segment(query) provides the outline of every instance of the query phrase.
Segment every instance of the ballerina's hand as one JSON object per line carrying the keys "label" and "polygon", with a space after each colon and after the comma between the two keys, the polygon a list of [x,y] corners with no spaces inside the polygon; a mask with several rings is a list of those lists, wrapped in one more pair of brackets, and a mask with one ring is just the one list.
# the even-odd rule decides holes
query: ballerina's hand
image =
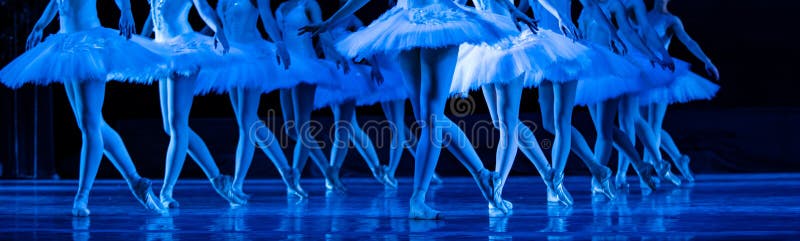
{"label": "ballerina's hand", "polygon": [[223,54],[229,53],[230,47],[229,43],[223,31],[217,31],[216,33],[215,31],[214,42],[214,48],[216,49],[219,43],[222,46],[223,50]]}
{"label": "ballerina's hand", "polygon": [[349,60],[339,55],[338,60],[334,61],[336,62],[336,67],[342,70],[344,74],[348,74],[350,71]]}
{"label": "ballerina's hand", "polygon": [[713,63],[709,62],[707,62],[705,67],[707,74],[716,80],[719,81],[720,79],[719,72],[717,68]]}
{"label": "ballerina's hand", "polygon": [[610,45],[613,51],[618,54],[623,55],[627,55],[628,51],[627,47],[618,35],[616,37],[612,39]]}
{"label": "ballerina's hand", "polygon": [[517,11],[512,11],[512,16],[514,19],[514,21],[518,30],[522,31],[523,26],[520,24],[523,24],[533,32],[536,33],[539,31],[538,24],[538,20],[537,20],[532,19],[526,15],[515,8],[513,9]]}
{"label": "ballerina's hand", "polygon": [[660,64],[662,68],[667,69],[674,72],[675,68],[675,64],[672,58],[670,57],[666,57],[660,61]]}
{"label": "ballerina's hand", "polygon": [[26,46],[26,50],[29,50],[33,48],[41,42],[43,33],[41,28],[35,27],[28,37]]}
{"label": "ballerina's hand", "polygon": [[276,58],[279,65],[281,64],[284,65],[284,69],[288,69],[291,63],[291,61],[289,53],[284,42],[280,41],[275,42],[276,48]]}
{"label": "ballerina's hand", "polygon": [[575,41],[582,39],[582,34],[575,25],[570,22],[563,22],[563,21],[559,23],[562,33],[566,36],[573,39]]}
{"label": "ballerina's hand", "polygon": [[375,66],[372,66],[371,69],[371,78],[379,85],[383,84],[384,80],[384,78],[379,68]]}
{"label": "ballerina's hand", "polygon": [[133,33],[134,35],[135,33],[135,23],[132,16],[130,12],[126,12],[128,13],[123,13],[121,17],[120,18],[119,25],[120,35],[125,37],[126,39],[130,39]]}
{"label": "ballerina's hand", "polygon": [[298,29],[298,35],[302,35],[306,33],[310,33],[313,36],[319,35],[320,33],[328,31],[330,27],[330,24],[326,21],[324,21],[319,23],[306,25]]}

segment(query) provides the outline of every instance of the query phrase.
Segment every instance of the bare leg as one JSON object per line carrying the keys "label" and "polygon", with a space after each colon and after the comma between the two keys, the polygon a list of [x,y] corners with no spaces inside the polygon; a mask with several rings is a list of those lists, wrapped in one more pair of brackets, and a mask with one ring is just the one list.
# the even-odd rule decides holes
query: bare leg
{"label": "bare leg", "polygon": [[315,164],[322,170],[326,179],[331,177],[327,174],[331,171],[328,165],[329,162],[322,151],[322,148],[312,135],[313,124],[311,121],[311,113],[313,109],[314,98],[314,94],[316,90],[316,85],[300,84],[293,88],[291,94],[293,107],[295,132],[297,133],[297,141],[294,149],[293,162],[293,168],[299,171],[303,169],[310,154]]}
{"label": "bare leg", "polygon": [[682,155],[671,137],[663,128],[663,122],[668,106],[666,103],[656,103],[649,106],[649,121],[651,129],[656,136],[660,149],[665,150],[684,178],[689,182],[694,182],[694,176],[689,166],[690,160],[688,156]]}
{"label": "bare leg", "polygon": [[331,162],[329,165],[330,171],[329,176],[325,184],[327,189],[333,191],[340,191],[342,192],[346,190],[341,181],[339,176],[341,167],[347,154],[349,148],[351,136],[354,131],[350,122],[355,114],[355,105],[354,101],[350,101],[346,103],[331,106],[334,116],[334,139],[332,145],[330,158]]}
{"label": "bare leg", "polygon": [[653,159],[653,163],[657,172],[661,178],[671,182],[676,186],[680,186],[681,182],[671,171],[671,165],[663,160],[661,153],[658,147],[659,140],[658,139],[649,125],[641,116],[639,109],[638,97],[631,95],[629,95],[623,98],[620,114],[620,120],[627,126],[632,125],[635,129],[636,136],[642,141],[646,151]]}
{"label": "bare leg", "polygon": [[78,190],[74,200],[72,212],[73,216],[88,216],[90,212],[87,207],[90,193],[96,176],[103,153],[103,142],[101,130],[102,120],[102,107],[104,99],[105,87],[105,82],[101,80],[89,80],[79,83],[65,83],[65,88],[70,88],[76,98],[72,102],[76,119],[81,132],[83,143],[82,141]]}
{"label": "bare leg", "polygon": [[[103,148],[105,154],[127,182],[136,199],[149,210],[158,213],[164,213],[163,207],[158,201],[151,188],[150,181],[141,177],[138,173],[119,134],[107,124],[101,115],[100,117]],[[75,93],[81,87],[77,84],[66,84],[65,89],[71,106],[76,117],[82,115],[77,108],[80,103],[87,103],[88,98],[82,95],[89,93],[101,94],[104,95],[105,85],[103,84],[101,92],[85,91],[77,96]],[[79,216],[88,215],[88,209],[83,210],[74,210],[74,214]]]}
{"label": "bare leg", "polygon": [[356,149],[367,162],[375,178],[387,187],[392,189],[397,188],[397,184],[395,178],[389,178],[387,171],[389,167],[382,166],[374,146],[368,135],[359,127],[355,112],[350,122],[352,126],[353,134],[351,141],[353,142]]}

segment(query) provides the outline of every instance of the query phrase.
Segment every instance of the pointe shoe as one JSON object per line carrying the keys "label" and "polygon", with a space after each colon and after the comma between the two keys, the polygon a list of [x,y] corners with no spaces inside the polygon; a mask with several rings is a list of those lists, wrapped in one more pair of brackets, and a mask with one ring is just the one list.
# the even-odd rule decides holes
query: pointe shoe
{"label": "pointe shoe", "polygon": [[174,199],[171,194],[169,194],[161,193],[159,199],[162,206],[163,207],[167,209],[172,208],[179,208],[180,206],[179,202]]}
{"label": "pointe shoe", "polygon": [[621,191],[628,190],[630,186],[629,185],[627,182],[627,178],[626,174],[622,173],[617,173],[616,177],[615,178],[615,187],[617,191]]}
{"label": "pointe shoe", "polygon": [[239,199],[246,202],[250,200],[252,196],[243,192],[243,191],[236,189],[235,189],[232,191],[235,196]]}
{"label": "pointe shoe", "polygon": [[679,158],[679,159],[675,161],[676,166],[682,175],[686,180],[687,182],[692,183],[695,181],[694,175],[689,166],[691,160],[690,160],[689,156],[684,155]]}
{"label": "pointe shoe", "polygon": [[613,186],[612,181],[612,173],[610,169],[606,167],[603,167],[600,176],[596,177],[593,177],[592,182],[592,194],[602,194],[608,198],[608,199],[613,200],[616,198],[616,191]]}
{"label": "pointe shoe", "polygon": [[339,177],[339,171],[333,167],[329,167],[327,168],[326,169],[326,175],[325,185],[327,190],[330,191],[334,192],[343,193],[347,190],[341,181]]}
{"label": "pointe shoe", "polygon": [[73,203],[73,207],[71,212],[73,216],[78,217],[86,217],[90,215],[90,212],[88,208],[88,198],[80,198],[76,197]]}
{"label": "pointe shoe", "polygon": [[390,175],[389,168],[388,166],[380,166],[381,172],[382,172],[380,181],[384,184],[386,188],[393,189],[397,189],[398,187],[397,179]]}
{"label": "pointe shoe", "polygon": [[152,184],[150,180],[145,178],[142,178],[133,185],[129,187],[137,201],[144,206],[146,210],[153,212],[157,214],[166,214],[168,211],[163,205],[161,201],[156,198],[156,196],[152,190]]}
{"label": "pointe shoe", "polygon": [[444,182],[442,178],[436,173],[434,173],[431,180],[432,183],[438,185],[442,185]]}
{"label": "pointe shoe", "polygon": [[232,177],[225,175],[220,175],[211,179],[212,186],[216,192],[232,206],[246,205],[246,201],[240,199],[233,193],[232,186]]}
{"label": "pointe shoe", "polygon": [[438,220],[443,218],[440,212],[431,208],[423,202],[416,202],[412,197],[409,207],[410,208],[409,213],[409,219],[426,220]]}
{"label": "pointe shoe", "polygon": [[572,206],[574,201],[570,193],[566,189],[563,184],[564,174],[560,173],[561,174],[551,174],[551,178],[548,186],[548,202],[555,204],[560,204],[566,206]]}
{"label": "pointe shoe", "polygon": [[657,187],[656,180],[658,179],[655,168],[651,165],[644,162],[641,166],[634,165],[635,170],[639,176],[640,180],[640,183],[642,183],[651,190],[655,191]]}
{"label": "pointe shoe", "polygon": [[304,191],[300,185],[300,176],[297,170],[292,168],[286,171],[284,171],[284,175],[282,176],[283,180],[287,186],[287,197],[295,197],[303,199],[308,197],[308,194]]}
{"label": "pointe shoe", "polygon": [[498,211],[505,214],[509,211],[503,201],[504,201],[500,196],[498,190],[502,189],[502,185],[500,182],[500,178],[495,172],[491,172],[485,169],[480,171],[477,182],[483,196],[489,203],[490,210]]}
{"label": "pointe shoe", "polygon": [[678,187],[682,186],[681,185],[681,180],[671,172],[671,165],[665,161],[661,160],[662,161],[656,162],[654,166],[659,177],[667,181]]}

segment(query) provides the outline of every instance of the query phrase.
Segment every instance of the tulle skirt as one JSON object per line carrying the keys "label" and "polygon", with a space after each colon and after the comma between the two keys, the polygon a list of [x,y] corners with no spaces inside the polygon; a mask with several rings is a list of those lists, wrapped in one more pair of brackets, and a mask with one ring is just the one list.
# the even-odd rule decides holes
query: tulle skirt
{"label": "tulle skirt", "polygon": [[510,81],[523,81],[524,87],[532,87],[537,86],[544,80],[555,82],[564,82],[577,80],[582,71],[590,67],[592,62],[588,54],[590,49],[564,36],[548,30],[541,30],[535,34],[528,30],[516,36],[493,45],[485,44],[478,45],[464,44],[460,46],[459,55],[451,88],[451,94],[463,95],[486,84],[495,83],[506,83]]}
{"label": "tulle skirt", "polygon": [[486,43],[493,44],[517,32],[514,26],[494,22],[495,18],[488,14],[480,14],[471,9],[459,6],[450,1],[441,1],[422,7],[396,6],[386,12],[368,26],[352,34],[336,44],[337,50],[346,56],[362,58],[371,56],[378,53],[408,50],[416,48],[435,48],[459,45],[463,43],[470,43],[475,44]]}
{"label": "tulle skirt", "polygon": [[719,89],[718,85],[694,73],[690,72],[689,68],[689,64],[683,61],[673,58],[676,64],[676,72],[674,81],[668,85],[647,90],[639,94],[639,101],[640,105],[648,105],[654,103],[664,103],[668,104],[679,103],[684,103],[696,100],[708,100],[714,97]]}
{"label": "tulle skirt", "polygon": [[291,63],[288,70],[287,77],[291,79],[293,85],[295,81],[300,83],[311,84],[324,88],[335,89],[340,87],[339,76],[342,71],[338,68],[334,62],[314,57],[309,57],[298,55],[294,55],[290,53]]}
{"label": "tulle skirt", "polygon": [[625,57],[616,54],[606,47],[588,42],[582,42],[587,46],[591,48],[592,67],[588,68],[583,76],[580,77],[577,87],[575,105],[588,105],[619,97],[625,94],[637,93],[652,86],[642,78],[642,71],[639,65],[635,64]]}
{"label": "tulle skirt", "polygon": [[147,84],[168,74],[166,59],[121,36],[118,30],[99,27],[94,29],[70,33],[60,33],[49,36],[46,40],[15,59],[0,71],[0,82],[12,88],[18,88],[27,83],[42,85],[47,85],[53,83],[77,82],[89,80],[113,80]]}
{"label": "tulle skirt", "polygon": [[230,52],[220,58],[226,63],[222,68],[218,67],[212,68],[202,68],[197,76],[197,87],[196,92],[199,94],[204,94],[209,92],[220,93],[228,92],[232,89],[241,88],[255,90],[265,93],[278,89],[294,87],[300,81],[295,78],[289,78],[288,71],[285,70],[284,66],[278,63],[275,51],[275,46],[271,42],[259,41],[244,43],[231,42],[231,48]]}
{"label": "tulle skirt", "polygon": [[185,76],[189,76],[198,73],[201,69],[210,68],[223,68],[230,63],[223,60],[223,47],[219,44],[215,44],[214,38],[194,32],[188,32],[170,39],[157,41],[146,39],[134,39],[137,43],[169,59],[170,63],[169,68],[173,73]]}
{"label": "tulle skirt", "polygon": [[333,88],[322,86],[316,89],[314,108],[319,109],[343,103],[347,101],[355,101],[362,96],[374,91],[375,84],[372,81],[370,74],[371,66],[356,64],[351,64],[349,72],[346,74],[339,70],[334,77],[338,84],[335,88]]}
{"label": "tulle skirt", "polygon": [[408,94],[402,74],[399,65],[394,61],[397,55],[387,54],[383,54],[376,57],[377,63],[372,63],[377,65],[383,78],[383,82],[377,85],[373,91],[364,94],[357,99],[357,103],[359,106],[372,105],[377,103],[389,101],[404,100],[408,98]]}

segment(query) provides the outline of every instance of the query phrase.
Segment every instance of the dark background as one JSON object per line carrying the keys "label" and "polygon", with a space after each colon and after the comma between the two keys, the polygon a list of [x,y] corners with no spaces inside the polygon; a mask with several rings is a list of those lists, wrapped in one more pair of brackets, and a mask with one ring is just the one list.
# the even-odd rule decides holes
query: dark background
{"label": "dark background", "polygon": [[[800,102],[796,86],[799,48],[796,42],[795,11],[800,5],[797,1],[715,0],[673,0],[669,9],[682,19],[688,31],[720,69],[722,89],[714,100],[671,106],[665,124],[684,152],[693,158],[692,168],[701,173],[736,172],[800,172],[796,158],[800,152],[799,128],[794,124],[800,123]],[[46,87],[27,86],[16,91],[0,86],[0,158],[2,178],[77,178],[81,138],[63,89],[59,84]],[[107,87],[104,112],[106,120],[122,135],[142,175],[156,178],[163,176],[164,158],[168,140],[161,127],[157,87],[111,83]],[[237,131],[228,97],[223,95],[195,97],[191,125],[207,142],[222,172],[232,173]],[[5,64],[24,51],[26,38],[47,2],[42,0],[14,1],[0,0],[0,64]],[[521,119],[540,123],[535,90],[527,90],[523,95]],[[119,12],[113,1],[99,0],[98,6],[103,26],[116,28]],[[475,104],[468,117],[453,119],[467,123],[489,119],[481,93],[473,93],[470,101]],[[264,155],[257,151],[250,177],[274,177],[277,173]],[[437,170],[444,175],[466,175],[466,170],[444,151]],[[575,112],[575,125],[593,142],[595,134],[586,109],[577,108]],[[362,176],[367,174],[366,166],[355,151],[351,151],[343,174]],[[277,92],[262,96],[261,114],[275,113],[276,122],[281,123]],[[367,23],[381,14],[386,8],[385,1],[373,1],[356,14]],[[678,41],[671,48],[672,54],[693,64],[695,72],[702,73],[702,63],[691,56]],[[139,28],[147,17],[149,6],[146,0],[132,0],[133,12]],[[358,113],[361,121],[385,119],[379,106],[359,108]],[[487,167],[493,167],[494,151],[486,146],[490,141],[476,141],[480,155]],[[531,175],[536,172],[521,153],[514,169],[515,175]],[[183,177],[199,178],[204,176],[197,166],[189,161],[184,168]],[[567,169],[568,174],[586,174],[586,168],[573,156]],[[105,161],[100,172],[101,178],[117,178],[119,174]],[[409,155],[405,155],[398,175],[410,175],[413,161]],[[337,9],[337,1],[320,1],[326,18]],[[314,112],[314,119],[328,123],[331,118],[329,109]],[[539,128],[535,133],[544,144],[553,137]],[[192,20],[198,30],[204,26],[193,9]],[[388,151],[384,148],[379,150],[382,163],[388,163]],[[47,28],[46,33],[54,33],[58,28],[57,20]],[[280,129],[272,128],[279,138],[285,139]],[[286,148],[287,157],[291,160],[291,148]],[[282,1],[273,1],[273,10]]]}

